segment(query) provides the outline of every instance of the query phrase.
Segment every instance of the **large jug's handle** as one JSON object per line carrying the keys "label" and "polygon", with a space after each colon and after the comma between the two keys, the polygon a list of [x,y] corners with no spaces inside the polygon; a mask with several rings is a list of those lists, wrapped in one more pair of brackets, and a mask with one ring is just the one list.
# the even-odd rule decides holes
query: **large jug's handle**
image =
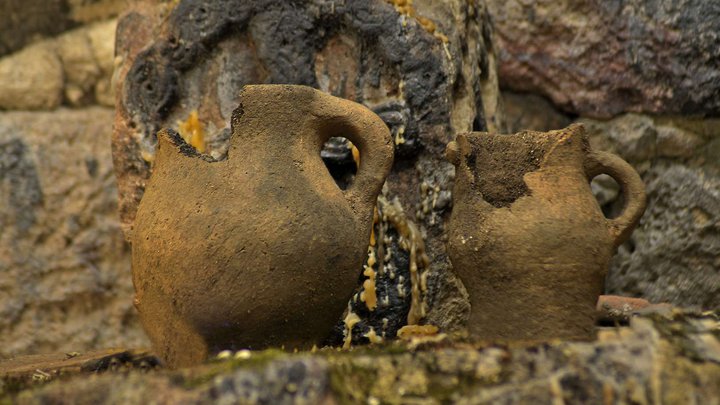
{"label": "large jug's handle", "polygon": [[376,197],[389,173],[393,163],[394,147],[390,133],[386,125],[377,115],[367,108],[357,103],[327,95],[316,100],[317,104],[313,110],[315,115],[319,120],[320,148],[330,137],[344,137],[350,140],[358,149],[360,153],[360,163],[354,180],[344,192],[347,199],[355,212],[362,210],[369,205],[374,206]]}
{"label": "large jug's handle", "polygon": [[641,178],[632,166],[616,155],[605,152],[590,152],[587,157],[585,163],[585,171],[590,180],[600,174],[608,174],[620,185],[625,199],[622,213],[616,218],[607,220],[610,232],[613,237],[615,248],[626,241],[644,212],[646,205],[646,197],[645,188]]}

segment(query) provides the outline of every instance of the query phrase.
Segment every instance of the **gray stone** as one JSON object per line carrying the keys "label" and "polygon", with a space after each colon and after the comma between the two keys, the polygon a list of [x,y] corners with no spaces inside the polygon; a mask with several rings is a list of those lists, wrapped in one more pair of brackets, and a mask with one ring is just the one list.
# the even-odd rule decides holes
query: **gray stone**
{"label": "gray stone", "polygon": [[0,4],[0,57],[20,49],[25,45],[38,37],[55,35],[69,29],[73,24],[67,16],[68,10],[66,1],[62,0],[3,0]]}
{"label": "gray stone", "polygon": [[545,98],[540,95],[515,93],[511,91],[502,91],[502,98],[508,133],[515,133],[525,130],[530,130],[543,132],[565,128],[573,122],[573,119],[559,111]]}
{"label": "gray stone", "polygon": [[[351,351],[321,350],[311,353],[290,354],[277,351],[228,353],[228,358],[200,366],[178,371],[158,370],[147,373],[134,369],[96,374],[79,371],[58,380],[49,368],[46,376],[38,373],[37,381],[20,381],[0,392],[0,401],[23,404],[62,403],[123,403],[320,404],[354,403],[429,404],[451,403],[466,404],[596,404],[600,403],[669,404],[713,404],[720,396],[720,320],[717,314],[690,314],[673,310],[665,316],[650,314],[631,318],[629,327],[602,329],[593,342],[527,342],[510,346],[452,342],[441,336],[416,338],[412,341]],[[0,384],[11,380],[0,377]]]}
{"label": "gray stone", "polygon": [[111,83],[114,65],[114,43],[117,20],[109,20],[103,22],[91,24],[75,30],[70,31],[60,36],[55,41],[58,54],[62,62],[65,80],[64,87],[65,103],[75,106],[80,106],[96,104],[107,106],[114,106],[114,95]]}
{"label": "gray stone", "polygon": [[127,7],[126,0],[3,0],[0,4],[0,57],[19,50],[24,46],[41,39],[54,36],[83,24],[108,19],[116,16]]}
{"label": "gray stone", "polygon": [[657,155],[661,157],[680,158],[691,158],[698,149],[703,145],[704,141],[701,137],[687,130],[671,126],[659,126],[656,128],[657,134],[657,142],[656,149]]}
{"label": "gray stone", "polygon": [[95,104],[114,106],[114,93],[111,84],[114,65],[114,43],[116,20],[109,20],[66,32],[57,38],[43,40],[20,51],[0,59],[0,110],[50,110],[58,107],[62,102],[74,106],[83,106]]}
{"label": "gray stone", "polygon": [[80,110],[60,109],[54,112],[0,112],[0,357],[32,352],[83,350],[96,347],[147,345],[146,339],[137,321],[132,302],[133,291],[130,276],[129,250],[120,231],[117,216],[117,195],[110,154],[109,138],[113,113],[111,109],[91,108]]}
{"label": "gray stone", "polygon": [[623,112],[641,112],[657,114],[695,114],[716,115],[720,108],[720,11],[716,1],[698,0],[619,0],[607,1],[581,0],[560,2],[553,0],[489,0],[488,4],[497,32],[500,77],[504,86],[513,90],[542,94],[563,109],[583,116],[609,118]]}
{"label": "gray stone", "polygon": [[[642,297],[653,302],[667,302],[678,305],[720,309],[720,233],[719,229],[720,189],[720,121],[713,119],[686,118],[674,116],[652,116],[632,113],[622,115],[610,120],[578,119],[587,127],[593,149],[616,153],[632,164],[641,174],[647,186],[648,196],[648,207],[630,241],[621,247],[612,262],[606,283],[607,293]],[[623,202],[617,183],[607,176],[598,176],[592,183],[592,188],[606,216],[613,217],[621,211]],[[540,109],[526,108],[510,108],[506,110],[508,122],[528,122],[541,129],[550,124],[559,113],[549,104]],[[503,98],[517,105],[537,104],[537,97],[516,96]]]}
{"label": "gray stone", "polygon": [[670,302],[676,305],[720,309],[720,198],[720,178],[707,176],[701,169],[693,169],[677,164],[662,164],[650,169],[646,175],[649,204],[646,212],[630,241],[621,247],[613,261],[607,283],[609,293],[643,297],[653,302]]}
{"label": "gray stone", "polygon": [[588,131],[588,135],[594,143],[594,147],[615,153],[632,162],[640,162],[648,160],[656,156],[657,142],[657,131],[653,119],[647,116],[635,114],[625,114],[614,119],[608,123],[581,118],[580,122],[584,123]]}
{"label": "gray stone", "polygon": [[55,108],[61,104],[64,81],[62,64],[51,42],[43,42],[28,47],[16,53],[0,59],[0,110],[7,109],[30,110]]}

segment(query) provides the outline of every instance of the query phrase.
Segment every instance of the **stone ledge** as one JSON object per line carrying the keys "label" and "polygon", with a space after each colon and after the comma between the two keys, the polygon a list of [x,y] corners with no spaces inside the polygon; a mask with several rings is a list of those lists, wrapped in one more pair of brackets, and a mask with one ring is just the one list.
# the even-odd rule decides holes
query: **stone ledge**
{"label": "stone ledge", "polygon": [[[111,361],[106,354],[96,354],[90,361],[108,366],[103,368],[77,367],[56,377],[52,370],[39,365],[34,372],[36,376],[11,385],[9,362],[0,363],[0,402],[39,403],[59,401],[77,403],[177,403],[424,403],[547,403],[563,401],[570,403],[686,403],[692,398],[698,403],[709,403],[720,398],[720,316],[714,312],[690,313],[675,309],[666,315],[654,313],[633,317],[629,327],[601,328],[594,342],[532,342],[507,344],[453,341],[443,337],[422,338],[381,346],[373,346],[346,351],[326,348],[312,352],[287,353],[277,350],[229,353],[202,366],[174,371],[135,366],[129,352],[124,352],[125,361]],[[139,358],[146,354],[133,352]]]}

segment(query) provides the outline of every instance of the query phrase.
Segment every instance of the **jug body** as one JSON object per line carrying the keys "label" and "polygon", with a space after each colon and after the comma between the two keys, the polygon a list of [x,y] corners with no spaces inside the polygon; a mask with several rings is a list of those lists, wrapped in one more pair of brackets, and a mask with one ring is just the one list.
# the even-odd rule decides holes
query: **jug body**
{"label": "jug body", "polygon": [[[456,166],[456,182],[454,190],[454,206],[450,221],[448,251],[453,267],[467,288],[471,302],[470,332],[479,339],[587,339],[593,335],[596,299],[602,292],[607,268],[615,248],[626,238],[644,210],[645,198],[642,182],[632,168],[617,157],[590,152],[582,127],[574,126],[564,130],[545,133],[525,132],[514,135],[495,135],[480,133],[461,135],[448,146],[448,156]],[[604,217],[590,189],[590,179],[602,171],[615,176],[630,199],[622,216],[612,221]]]}
{"label": "jug body", "polygon": [[[138,211],[132,235],[133,279],[141,321],[159,355],[172,367],[194,364],[219,351],[270,347],[307,348],[322,341],[340,316],[354,290],[370,236],[374,202],[392,163],[392,146],[387,128],[378,117],[362,106],[303,86],[247,86],[241,95],[242,105],[233,113],[231,143],[226,161],[213,161],[194,152],[173,131],[161,130],[155,167]],[[344,136],[356,142],[366,163],[347,190],[338,188],[319,157],[323,142],[331,136]]]}

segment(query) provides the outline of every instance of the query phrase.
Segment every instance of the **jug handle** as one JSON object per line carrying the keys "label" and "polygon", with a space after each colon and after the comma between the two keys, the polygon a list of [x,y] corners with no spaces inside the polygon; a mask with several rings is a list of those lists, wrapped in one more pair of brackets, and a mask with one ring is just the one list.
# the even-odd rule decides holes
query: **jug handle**
{"label": "jug handle", "polygon": [[344,137],[351,141],[358,149],[360,153],[360,164],[354,179],[346,190],[342,190],[356,215],[363,211],[367,205],[375,206],[375,199],[391,169],[393,163],[394,147],[389,130],[383,121],[374,113],[363,105],[348,100],[332,97],[317,99],[318,104],[315,115],[319,120],[320,148],[331,137]]}
{"label": "jug handle", "polygon": [[644,183],[633,167],[618,156],[605,152],[590,152],[587,157],[585,163],[585,170],[589,180],[600,174],[609,174],[621,187],[625,199],[623,210],[617,218],[607,219],[609,230],[614,240],[614,247],[618,246],[627,240],[644,212],[646,205],[646,196]]}

